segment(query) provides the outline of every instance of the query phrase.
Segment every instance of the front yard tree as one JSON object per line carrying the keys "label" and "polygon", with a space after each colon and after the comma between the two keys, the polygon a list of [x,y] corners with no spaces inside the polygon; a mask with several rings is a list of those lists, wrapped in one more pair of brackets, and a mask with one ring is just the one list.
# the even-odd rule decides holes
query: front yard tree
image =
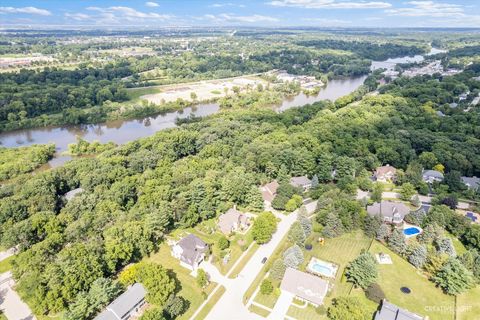
{"label": "front yard tree", "polygon": [[297,219],[301,226],[305,235],[305,237],[309,237],[311,234],[313,230],[313,226],[312,222],[307,216],[302,213],[302,209],[306,208],[303,205],[300,209],[301,213],[300,212]]}
{"label": "front yard tree", "polygon": [[163,315],[163,311],[162,309],[158,307],[153,307],[155,308],[150,308],[146,310],[140,318],[140,320],[166,320],[166,319]]}
{"label": "front yard tree", "polygon": [[197,275],[196,280],[199,287],[204,288],[207,286],[208,282],[208,277],[206,272],[202,269],[198,269],[197,271]]}
{"label": "front yard tree", "polygon": [[304,261],[304,257],[303,253],[301,249],[298,245],[293,245],[293,246],[289,248],[284,252],[283,256],[283,260],[284,264],[286,267],[297,268]]}
{"label": "front yard tree", "polygon": [[260,293],[264,295],[270,295],[273,291],[274,288],[273,287],[272,281],[268,279],[264,279],[261,284],[260,287]]}
{"label": "front yard tree", "polygon": [[384,190],[383,184],[379,183],[375,183],[371,194],[371,200],[375,202],[381,202],[382,198],[382,194]]}
{"label": "front yard tree", "polygon": [[375,282],[378,276],[378,273],[375,259],[372,254],[368,253],[363,253],[354,260],[347,266],[345,274],[348,281],[353,283],[356,287],[360,287],[365,289],[373,283]]}
{"label": "front yard tree", "polygon": [[229,240],[224,236],[221,236],[218,240],[217,244],[219,249],[222,250],[224,250],[228,248],[230,244]]}
{"label": "front yard tree", "polygon": [[367,236],[371,237],[375,236],[382,223],[382,219],[377,215],[373,217],[372,217],[368,215],[365,217],[364,228],[364,232]]}
{"label": "front yard tree", "polygon": [[263,244],[269,242],[273,234],[276,230],[277,224],[276,217],[270,212],[264,212],[259,215],[254,221],[252,229],[252,235],[254,240],[259,244]]}
{"label": "front yard tree", "polygon": [[416,191],[414,185],[408,182],[402,185],[400,193],[401,197],[402,200],[406,201],[410,201],[413,196],[415,195]]}
{"label": "front yard tree", "polygon": [[372,314],[366,307],[358,298],[352,297],[338,297],[333,300],[332,306],[329,307],[328,312],[328,318],[332,320],[346,320],[344,319],[353,320],[368,320],[372,318]]}
{"label": "front yard tree", "polygon": [[176,296],[172,294],[168,299],[165,304],[164,310],[168,315],[170,319],[174,319],[176,318],[184,312],[187,305],[187,301],[182,297],[178,296]]}
{"label": "front yard tree", "polygon": [[301,222],[296,221],[292,226],[290,230],[289,229],[288,237],[289,241],[296,244],[302,247],[306,239],[306,236],[304,231],[300,223]]}
{"label": "front yard tree", "polygon": [[262,196],[260,191],[256,186],[252,186],[249,191],[246,195],[246,197],[245,201],[250,208],[254,209],[261,210],[264,208],[264,204]]}
{"label": "front yard tree", "polygon": [[286,269],[286,267],[282,259],[278,259],[274,261],[272,267],[270,271],[270,275],[273,279],[280,280],[282,279],[285,273]]}
{"label": "front yard tree", "polygon": [[176,290],[176,282],[168,273],[166,269],[162,266],[158,264],[154,263],[142,263],[138,271],[138,282],[142,283],[145,288],[147,292],[146,298],[147,302],[157,305],[163,305],[171,294]]}
{"label": "front yard tree", "polygon": [[388,244],[391,249],[398,254],[403,255],[407,249],[406,240],[404,233],[399,229],[395,229],[392,233],[388,239]]}
{"label": "front yard tree", "polygon": [[428,253],[426,247],[423,245],[418,245],[413,248],[408,258],[408,260],[411,264],[417,268],[422,268],[423,266],[426,262]]}
{"label": "front yard tree", "polygon": [[331,238],[339,236],[343,233],[343,229],[344,229],[341,221],[338,216],[335,212],[329,212],[326,217],[326,218],[325,226],[323,230],[323,235],[328,238]]}
{"label": "front yard tree", "polygon": [[474,282],[472,273],[463,266],[460,261],[455,258],[452,258],[447,261],[439,271],[435,274],[433,278],[436,284],[442,288],[447,294],[453,295],[457,295],[462,293],[473,286]]}

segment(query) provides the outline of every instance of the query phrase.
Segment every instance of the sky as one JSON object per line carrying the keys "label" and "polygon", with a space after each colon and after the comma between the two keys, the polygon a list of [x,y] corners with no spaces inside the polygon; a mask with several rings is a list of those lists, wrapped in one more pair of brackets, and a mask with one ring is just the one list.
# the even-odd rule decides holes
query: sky
{"label": "sky", "polygon": [[200,26],[252,26],[275,27],[309,26],[314,27],[380,27],[384,28],[407,27],[480,27],[480,0],[411,1],[385,0],[247,0],[240,1],[234,0],[163,0],[149,1],[115,0],[0,0],[0,27],[21,26],[27,27],[52,26],[78,27],[83,26],[99,27],[145,27]]}

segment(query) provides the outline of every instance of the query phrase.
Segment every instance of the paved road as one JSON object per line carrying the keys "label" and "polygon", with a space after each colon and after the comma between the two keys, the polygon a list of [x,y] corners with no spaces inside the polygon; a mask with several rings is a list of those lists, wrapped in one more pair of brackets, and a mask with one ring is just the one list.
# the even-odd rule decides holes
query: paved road
{"label": "paved road", "polygon": [[31,311],[27,305],[22,301],[18,295],[13,289],[15,283],[11,276],[11,272],[7,272],[0,275],[0,308],[4,313],[8,320],[35,320],[36,318],[32,315]]}
{"label": "paved road", "polygon": [[[237,278],[229,281],[224,281],[225,292],[209,313],[206,318],[210,320],[247,320],[264,319],[259,316],[249,311],[243,303],[243,298],[244,294],[264,265],[260,261],[265,257],[270,257],[280,242],[287,233],[291,226],[296,221],[298,210],[287,216],[283,216],[281,221],[278,225],[277,230],[270,242],[264,245],[260,246],[242,270]],[[308,213],[312,213],[316,207],[316,201],[306,205]]]}

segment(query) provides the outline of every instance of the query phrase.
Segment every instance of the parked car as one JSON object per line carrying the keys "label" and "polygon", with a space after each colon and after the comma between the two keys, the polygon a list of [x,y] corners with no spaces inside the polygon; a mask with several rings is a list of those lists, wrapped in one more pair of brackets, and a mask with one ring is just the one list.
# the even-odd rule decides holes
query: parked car
{"label": "parked car", "polygon": [[265,264],[266,260],[267,262],[267,257],[264,257],[261,262],[263,264]]}

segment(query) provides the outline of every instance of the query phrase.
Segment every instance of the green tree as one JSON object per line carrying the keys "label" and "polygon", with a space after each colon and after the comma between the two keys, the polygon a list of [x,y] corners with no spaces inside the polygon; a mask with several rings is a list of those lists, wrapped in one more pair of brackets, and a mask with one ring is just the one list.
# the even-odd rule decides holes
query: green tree
{"label": "green tree", "polygon": [[473,286],[474,282],[472,273],[463,266],[460,261],[454,258],[452,258],[447,261],[439,271],[434,275],[433,279],[437,285],[441,287],[447,294],[453,295],[457,295],[462,293]]}
{"label": "green tree", "polygon": [[268,279],[264,279],[261,284],[260,287],[260,293],[264,295],[270,295],[273,291],[274,288],[273,287],[272,281]]}
{"label": "green tree", "polygon": [[343,234],[344,229],[341,221],[336,213],[332,212],[331,212],[327,214],[325,226],[322,233],[325,237],[330,238],[336,237],[341,235],[342,234]]}
{"label": "green tree", "polygon": [[414,185],[410,183],[407,182],[402,185],[400,193],[401,197],[402,200],[407,201],[411,201],[411,198],[415,195],[416,191]]}
{"label": "green tree", "polygon": [[270,212],[263,212],[254,220],[252,228],[252,237],[257,243],[262,244],[267,243],[271,238],[274,232],[276,231],[277,223],[276,217]]}
{"label": "green tree", "polygon": [[202,269],[198,269],[197,271],[197,275],[196,279],[197,283],[198,284],[200,288],[204,288],[207,286],[208,282],[208,277],[206,272]]}
{"label": "green tree", "polygon": [[363,253],[354,260],[348,264],[345,274],[348,281],[353,283],[356,287],[360,287],[365,289],[377,280],[378,274],[376,263],[375,259],[372,254],[368,253]]}
{"label": "green tree", "polygon": [[278,259],[273,262],[272,267],[270,271],[270,275],[273,279],[280,280],[282,279],[286,270],[286,267],[282,259]]}
{"label": "green tree", "polygon": [[371,313],[366,307],[358,298],[352,297],[340,297],[333,299],[332,304],[328,309],[328,318],[332,320],[369,320],[373,317]]}
{"label": "green tree", "polygon": [[224,236],[222,236],[218,239],[217,243],[218,247],[220,250],[224,250],[228,248],[230,244],[229,240]]}
{"label": "green tree", "polygon": [[187,305],[187,301],[182,297],[180,296],[176,296],[172,294],[173,295],[170,295],[166,302],[164,307],[164,311],[168,316],[170,319],[174,319],[183,314],[185,310]]}
{"label": "green tree", "polygon": [[146,309],[140,318],[140,320],[166,320],[164,316],[163,315],[163,311],[161,308],[157,307]]}
{"label": "green tree", "polygon": [[403,255],[406,251],[407,247],[406,243],[406,239],[404,233],[399,229],[394,229],[394,230],[388,239],[388,244],[391,249],[398,254]]}
{"label": "green tree", "polygon": [[379,183],[375,183],[373,187],[373,190],[371,194],[371,200],[375,202],[381,202],[382,198],[382,194],[384,190],[383,184]]}
{"label": "green tree", "polygon": [[297,220],[292,226],[290,229],[288,233],[288,237],[289,241],[296,244],[302,247],[306,239],[306,236],[304,231],[301,225]]}
{"label": "green tree", "polygon": [[426,247],[423,245],[417,245],[412,249],[408,257],[408,261],[417,268],[422,268],[425,263],[426,263],[428,253]]}
{"label": "green tree", "polygon": [[176,282],[174,278],[172,278],[164,267],[160,265],[155,263],[146,262],[141,264],[139,268],[137,277],[138,282],[142,283],[145,288],[147,292],[146,299],[149,303],[161,306],[165,303],[168,298],[176,289]]}

